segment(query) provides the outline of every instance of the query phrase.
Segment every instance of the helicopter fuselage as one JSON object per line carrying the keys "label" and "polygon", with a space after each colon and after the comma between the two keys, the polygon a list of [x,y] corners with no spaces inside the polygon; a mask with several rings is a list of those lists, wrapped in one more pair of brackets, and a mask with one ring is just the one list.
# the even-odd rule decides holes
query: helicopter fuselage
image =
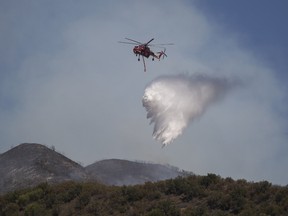
{"label": "helicopter fuselage", "polygon": [[137,45],[139,46],[135,46],[133,49],[134,54],[136,54],[136,56],[139,55],[141,55],[147,58],[149,58],[150,55],[157,58],[157,56],[152,52],[148,46],[142,45]]}

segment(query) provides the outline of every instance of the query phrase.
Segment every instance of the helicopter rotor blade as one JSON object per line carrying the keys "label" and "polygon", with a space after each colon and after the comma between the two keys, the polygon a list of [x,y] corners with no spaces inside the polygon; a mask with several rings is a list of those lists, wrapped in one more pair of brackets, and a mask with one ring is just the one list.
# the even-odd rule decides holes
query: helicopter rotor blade
{"label": "helicopter rotor blade", "polygon": [[138,43],[127,42],[119,41],[117,42],[120,43],[127,44],[138,45]]}
{"label": "helicopter rotor blade", "polygon": [[152,39],[148,41],[145,45],[146,46],[150,46],[148,44],[155,39],[153,37]]}
{"label": "helicopter rotor blade", "polygon": [[137,41],[129,38],[124,38],[127,40],[131,41],[140,45],[144,43],[142,43]]}
{"label": "helicopter rotor blade", "polygon": [[162,44],[152,44],[150,45],[160,46],[173,45],[175,44],[173,43],[164,43]]}
{"label": "helicopter rotor blade", "polygon": [[162,44],[149,44],[149,46],[157,47],[162,48],[166,48],[163,46],[170,45],[174,45],[174,43],[166,43]]}
{"label": "helicopter rotor blade", "polygon": [[166,58],[167,56],[166,52],[165,54],[166,50],[167,49],[164,49],[163,54],[163,60],[165,55]]}
{"label": "helicopter rotor blade", "polygon": [[166,50],[166,48],[164,48],[164,50],[156,53],[160,54],[159,55],[159,61],[160,59],[161,55],[163,60],[165,56],[166,57],[167,57]]}

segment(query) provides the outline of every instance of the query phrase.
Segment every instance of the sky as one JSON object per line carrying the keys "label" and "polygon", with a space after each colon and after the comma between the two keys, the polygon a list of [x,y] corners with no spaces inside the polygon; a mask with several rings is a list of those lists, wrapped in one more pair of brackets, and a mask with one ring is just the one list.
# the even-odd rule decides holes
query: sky
{"label": "sky", "polygon": [[[288,130],[287,51],[288,30],[286,25],[288,2],[284,0],[271,1],[267,0],[231,1],[226,0],[162,1],[158,0],[150,1],[89,1],[65,0],[61,1],[33,0],[21,1],[0,1],[0,152],[3,153],[12,147],[25,142],[39,143],[54,147],[59,152],[84,165],[88,165],[98,160],[114,158],[169,164],[200,175],[214,173],[223,177],[253,181],[267,180],[275,184],[288,185],[288,168]],[[152,138],[153,129],[146,117],[146,112],[142,105],[142,98],[146,86],[160,75],[201,74],[207,76],[239,80],[243,84],[226,95],[224,99],[214,104],[198,119],[186,128],[181,136],[164,148]],[[155,43],[172,43],[176,45],[167,47],[168,58],[160,61],[146,60],[147,72],[143,72],[143,65],[132,52],[133,46],[117,43],[126,37],[145,42],[153,38]]]}

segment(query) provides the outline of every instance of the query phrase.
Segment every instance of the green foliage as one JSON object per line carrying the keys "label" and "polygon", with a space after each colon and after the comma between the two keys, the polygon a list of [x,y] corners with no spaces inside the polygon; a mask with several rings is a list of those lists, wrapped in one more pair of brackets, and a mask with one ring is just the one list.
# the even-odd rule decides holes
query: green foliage
{"label": "green foliage", "polygon": [[159,202],[158,205],[153,208],[149,211],[147,215],[152,216],[178,216],[180,215],[180,211],[172,201],[168,200],[166,200]]}
{"label": "green foliage", "polygon": [[161,187],[163,187],[162,191],[167,195],[171,194],[180,196],[181,195],[183,201],[192,201],[193,198],[198,198],[202,196],[204,196],[204,189],[200,183],[199,185],[199,179],[195,176],[185,177],[179,177],[175,179],[167,180],[163,186]]}
{"label": "green foliage", "polygon": [[18,216],[19,214],[19,206],[15,203],[10,203],[8,204],[7,204],[3,210],[3,215],[12,216]]}
{"label": "green foliage", "polygon": [[80,183],[72,182],[66,182],[55,185],[51,185],[43,183],[36,187],[19,191],[10,192],[0,197],[0,216],[14,215],[27,216],[39,215],[43,216],[48,215],[99,215],[103,216],[108,215],[144,215],[148,216],[177,215],[246,215],[285,215],[288,211],[288,187],[275,186],[266,181],[250,183],[245,180],[239,180],[235,181],[230,178],[223,179],[215,174],[209,174],[206,176],[195,176],[195,175],[162,181],[154,183],[148,182],[142,185],[115,187],[117,186],[108,186],[95,182]]}
{"label": "green foliage", "polygon": [[25,209],[25,216],[33,216],[44,215],[42,216],[46,215],[45,207],[42,204],[35,202],[36,203],[32,203],[28,205]]}
{"label": "green foliage", "polygon": [[67,182],[63,184],[62,183],[62,188],[58,188],[60,189],[58,190],[62,192],[58,194],[56,190],[57,195],[56,199],[62,203],[66,203],[71,201],[79,195],[81,191],[81,184],[72,182]]}
{"label": "green foliage", "polygon": [[211,185],[218,183],[220,180],[221,179],[220,176],[218,176],[214,174],[209,173],[207,176],[203,176],[200,181],[200,185],[201,185],[207,188],[208,187]]}
{"label": "green foliage", "polygon": [[144,190],[140,190],[142,189],[136,186],[123,186],[122,189],[122,194],[126,199],[129,202],[135,202],[141,200],[145,195],[145,194]]}

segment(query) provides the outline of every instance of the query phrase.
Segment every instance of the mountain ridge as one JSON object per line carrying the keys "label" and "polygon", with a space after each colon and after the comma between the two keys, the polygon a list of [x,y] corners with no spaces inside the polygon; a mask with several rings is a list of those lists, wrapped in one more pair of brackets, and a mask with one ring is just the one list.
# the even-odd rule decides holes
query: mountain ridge
{"label": "mountain ridge", "polygon": [[188,175],[186,174],[189,172],[181,171],[177,168],[167,165],[137,162],[120,159],[109,159],[97,161],[85,167],[65,156],[55,151],[55,148],[49,148],[44,145],[36,143],[23,143],[1,154],[0,155],[0,194],[19,189],[35,186],[42,182],[45,182],[53,184],[71,180],[84,182],[91,181],[95,181],[110,185],[115,185],[119,186],[124,185],[129,185],[142,184],[148,181],[154,182],[156,181],[174,178],[178,176]]}
{"label": "mountain ridge", "polygon": [[105,182],[106,184],[119,186],[124,185],[128,185],[141,184],[147,181],[151,181],[153,182],[162,180],[170,178],[174,178],[180,175],[184,175],[185,173],[184,171],[180,171],[178,168],[167,165],[149,163],[141,162],[135,162],[137,161],[132,162],[128,160],[118,159],[107,159],[105,160],[98,161],[92,164],[85,167],[88,173],[93,176],[93,179],[96,179],[101,182]]}

